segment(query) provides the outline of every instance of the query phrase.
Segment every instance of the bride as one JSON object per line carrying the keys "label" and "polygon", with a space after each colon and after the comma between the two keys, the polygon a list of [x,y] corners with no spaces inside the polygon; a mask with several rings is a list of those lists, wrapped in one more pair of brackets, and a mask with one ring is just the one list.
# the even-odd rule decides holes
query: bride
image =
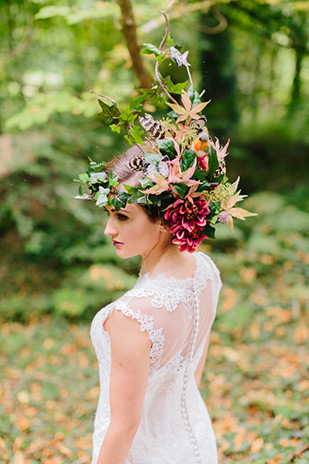
{"label": "bride", "polygon": [[157,53],[162,59],[169,58],[186,67],[191,85],[188,91],[180,90],[181,105],[170,93],[169,81],[163,82],[156,63],[156,79],[168,106],[173,109],[166,118],[156,122],[150,114],[142,115],[142,104],[148,92],[130,100],[130,108],[122,113],[115,100],[100,94],[103,119],[116,132],[123,123],[129,128],[126,139],[133,143],[141,139],[138,121],[148,134],[146,144],[135,145],[125,153],[106,164],[91,161],[88,171],[79,176],[80,182],[91,191],[82,195],[82,185],[78,198],[96,201],[96,205],[106,208],[109,216],[105,232],[112,240],[118,257],[125,258],[140,255],[142,259],[142,268],[135,286],[121,297],[98,312],[91,325],[91,336],[99,362],[100,376],[100,394],[95,421],[92,464],[217,464],[216,442],[208,412],[198,389],[207,353],[210,331],[215,315],[221,283],[218,270],[209,257],[195,250],[205,238],[214,238],[216,225],[221,222],[233,227],[233,217],[242,219],[253,214],[234,205],[245,197],[238,191],[238,180],[231,184],[226,176],[225,159],[229,142],[222,148],[217,140],[213,142],[205,125],[206,117],[201,114],[207,103],[202,103],[198,92],[194,90],[187,60],[188,51],[181,55],[169,38],[167,17],[163,11],[167,25],[166,33]]}
{"label": "bride", "polygon": [[[217,464],[216,442],[208,412],[198,389],[206,357],[211,326],[213,322],[221,283],[218,270],[209,257],[200,252],[180,252],[167,220],[155,214],[149,215],[145,207],[130,203],[118,210],[112,206],[105,206],[109,216],[104,233],[112,239],[118,257],[127,258],[138,255],[142,256],[142,266],[140,275],[133,289],[97,313],[91,326],[91,336],[99,362],[101,388],[95,423],[92,464]],[[140,157],[141,151],[135,147],[105,165],[107,175],[112,172],[118,176],[118,191],[124,190],[123,184],[136,186],[144,176],[144,172],[132,170],[132,165]]]}

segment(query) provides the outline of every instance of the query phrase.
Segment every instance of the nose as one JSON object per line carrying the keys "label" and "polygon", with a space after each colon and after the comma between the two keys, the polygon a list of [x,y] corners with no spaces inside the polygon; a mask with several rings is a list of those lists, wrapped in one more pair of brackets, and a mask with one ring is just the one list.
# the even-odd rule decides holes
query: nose
{"label": "nose", "polygon": [[117,235],[117,231],[115,227],[112,222],[111,218],[109,218],[106,225],[104,232],[105,235],[108,236],[113,236]]}

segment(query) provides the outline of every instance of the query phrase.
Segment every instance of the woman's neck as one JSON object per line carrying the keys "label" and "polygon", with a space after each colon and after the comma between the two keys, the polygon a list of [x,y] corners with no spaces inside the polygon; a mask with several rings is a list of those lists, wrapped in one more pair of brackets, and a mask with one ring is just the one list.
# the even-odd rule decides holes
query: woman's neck
{"label": "woman's neck", "polygon": [[[174,274],[175,270],[179,270],[185,266],[189,265],[189,268],[191,267],[190,263],[194,262],[193,257],[188,256],[189,254],[180,252],[177,245],[172,244],[161,248],[157,247],[149,253],[142,257],[143,262],[141,270],[141,274],[148,273],[153,277],[160,273],[169,274]],[[191,276],[190,268],[188,270]]]}

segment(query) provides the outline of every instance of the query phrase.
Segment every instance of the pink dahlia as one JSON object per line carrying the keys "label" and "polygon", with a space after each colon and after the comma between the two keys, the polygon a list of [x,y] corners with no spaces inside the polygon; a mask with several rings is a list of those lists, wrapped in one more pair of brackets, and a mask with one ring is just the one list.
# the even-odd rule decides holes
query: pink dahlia
{"label": "pink dahlia", "polygon": [[174,202],[164,215],[164,217],[170,224],[170,231],[175,237],[173,243],[178,244],[180,251],[188,250],[189,252],[193,252],[207,236],[202,233],[203,229],[207,222],[206,217],[209,213],[209,203],[199,197],[197,198],[187,197],[184,199],[179,199]]}

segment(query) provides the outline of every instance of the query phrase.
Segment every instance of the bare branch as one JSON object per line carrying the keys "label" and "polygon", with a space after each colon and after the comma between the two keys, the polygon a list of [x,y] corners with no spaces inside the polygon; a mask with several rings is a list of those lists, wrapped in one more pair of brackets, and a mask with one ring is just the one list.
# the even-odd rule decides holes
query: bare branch
{"label": "bare branch", "polygon": [[104,95],[96,92],[92,90],[89,90],[89,92],[94,94],[114,104],[117,104],[116,101],[107,96]]}
{"label": "bare branch", "polygon": [[[155,69],[155,73],[156,79],[158,82],[162,90],[168,97],[168,98],[176,104],[178,104],[178,103],[167,90],[163,83],[162,84],[161,76],[159,70],[159,62],[156,62]],[[159,49],[162,50],[165,44],[168,37],[169,31],[169,19],[165,11],[161,11],[162,14],[165,20],[166,26],[165,34],[160,44]],[[172,1],[169,6],[173,3]]]}
{"label": "bare branch", "polygon": [[129,51],[131,57],[134,70],[136,74],[140,81],[141,87],[146,88],[151,88],[152,84],[152,78],[146,69],[141,55],[140,54],[140,47],[138,43],[137,34],[137,29],[132,5],[130,0],[116,0],[121,10],[122,26],[123,33],[125,37],[127,47]]}
{"label": "bare branch", "polygon": [[[178,19],[189,14],[199,11],[207,12],[212,7],[218,5],[218,3],[223,4],[227,4],[234,0],[220,0],[220,2],[217,0],[205,0],[203,1],[186,5],[182,5],[177,8],[172,9],[174,10],[169,14],[169,19],[172,20]],[[158,28],[164,24],[164,18],[161,17],[155,20],[153,19],[144,24],[140,28],[141,32],[147,34]]]}

